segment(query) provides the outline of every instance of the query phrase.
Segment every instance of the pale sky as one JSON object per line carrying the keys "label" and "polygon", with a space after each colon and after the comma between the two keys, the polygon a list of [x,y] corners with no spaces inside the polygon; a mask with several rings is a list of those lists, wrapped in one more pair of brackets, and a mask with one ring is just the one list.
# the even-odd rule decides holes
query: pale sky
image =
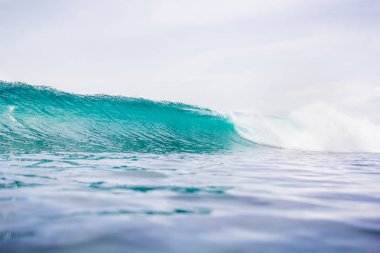
{"label": "pale sky", "polygon": [[224,110],[232,110],[256,113],[282,114],[313,102],[325,102],[344,110],[375,118],[380,108],[380,0],[233,0],[191,0],[187,1],[139,0],[0,0],[0,79],[50,86],[66,91],[88,94],[101,93],[184,102]]}

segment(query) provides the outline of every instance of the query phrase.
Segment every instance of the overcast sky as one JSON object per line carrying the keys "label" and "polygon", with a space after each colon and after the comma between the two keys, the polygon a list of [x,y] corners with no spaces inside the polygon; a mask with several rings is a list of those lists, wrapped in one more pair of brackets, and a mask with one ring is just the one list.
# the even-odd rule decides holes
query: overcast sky
{"label": "overcast sky", "polygon": [[284,113],[309,103],[325,102],[346,110],[357,111],[370,115],[377,115],[380,108],[380,0],[374,0],[212,0],[166,1],[154,0],[0,0],[0,79],[46,85],[67,91],[79,93],[102,93],[185,102],[225,110],[268,113]]}

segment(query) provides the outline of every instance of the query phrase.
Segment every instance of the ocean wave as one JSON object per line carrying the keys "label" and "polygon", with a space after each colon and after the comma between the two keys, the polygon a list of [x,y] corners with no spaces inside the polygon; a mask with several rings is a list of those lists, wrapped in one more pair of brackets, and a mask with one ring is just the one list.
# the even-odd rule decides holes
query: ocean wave
{"label": "ocean wave", "polygon": [[380,128],[366,120],[352,117],[324,104],[319,104],[303,107],[284,118],[269,116],[243,114],[239,113],[223,114],[204,108],[179,103],[154,101],[143,99],[101,95],[88,96],[71,94],[46,87],[18,83],[0,82],[0,153],[48,151],[52,152],[69,151],[92,152],[125,152],[162,153],[173,152],[208,153],[234,150],[241,147],[256,148],[260,145],[281,148],[313,151],[362,152],[380,152]]}
{"label": "ocean wave", "polygon": [[178,103],[166,102],[158,102],[136,98],[131,98],[102,95],[90,96],[76,95],[45,87],[38,87],[20,83],[14,83],[0,82],[0,139],[1,145],[0,152],[18,151],[23,152],[51,151],[112,152],[147,152],[151,153],[174,152],[191,152],[196,153],[213,152],[229,150],[235,146],[249,143],[238,134],[233,123],[226,117],[207,109]]}

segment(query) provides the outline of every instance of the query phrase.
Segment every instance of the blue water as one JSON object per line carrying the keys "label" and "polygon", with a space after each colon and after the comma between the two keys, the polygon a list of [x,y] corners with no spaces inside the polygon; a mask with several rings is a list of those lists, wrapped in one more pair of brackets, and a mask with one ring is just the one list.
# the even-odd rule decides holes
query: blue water
{"label": "blue water", "polygon": [[287,150],[252,143],[239,135],[233,122],[226,117],[206,109],[174,103],[159,103],[146,100],[104,96],[78,96],[44,88],[38,88],[20,84],[0,83],[0,252],[230,252],[380,252],[380,153],[342,153]]}

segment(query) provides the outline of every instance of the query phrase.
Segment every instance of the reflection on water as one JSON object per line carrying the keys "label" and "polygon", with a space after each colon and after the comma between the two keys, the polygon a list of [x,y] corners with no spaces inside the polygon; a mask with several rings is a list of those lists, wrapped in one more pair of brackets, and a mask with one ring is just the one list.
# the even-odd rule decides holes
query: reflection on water
{"label": "reflection on water", "polygon": [[113,252],[380,252],[380,154],[350,153],[341,154],[291,151],[267,148],[258,148],[254,150],[221,154],[171,154],[71,153],[9,154],[0,156],[0,252]]}

